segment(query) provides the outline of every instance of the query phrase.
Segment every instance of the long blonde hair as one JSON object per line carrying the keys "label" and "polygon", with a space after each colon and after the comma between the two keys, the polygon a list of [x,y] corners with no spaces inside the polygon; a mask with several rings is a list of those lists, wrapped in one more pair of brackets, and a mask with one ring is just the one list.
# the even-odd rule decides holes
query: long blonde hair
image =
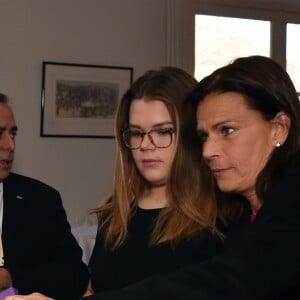
{"label": "long blonde hair", "polygon": [[104,231],[105,245],[113,250],[121,246],[127,236],[128,224],[137,206],[136,200],[143,192],[147,183],[138,171],[133,160],[131,150],[126,147],[122,138],[123,131],[128,128],[129,120],[129,110],[132,101],[136,99],[154,99],[162,101],[166,106],[175,125],[176,151],[166,188],[169,198],[169,206],[162,209],[156,221],[149,244],[153,246],[166,241],[177,243],[184,239],[191,239],[205,228],[218,233],[216,228],[217,208],[214,192],[214,184],[210,173],[202,162],[201,155],[189,147],[183,147],[183,143],[189,143],[192,148],[195,141],[194,133],[186,130],[182,137],[183,127],[180,114],[183,103],[189,94],[194,88],[197,82],[191,75],[176,67],[165,67],[158,70],[149,71],[135,81],[122,98],[118,107],[115,119],[116,151],[116,160],[113,191],[102,203],[98,208],[91,210],[92,213],[97,213],[100,229]]}

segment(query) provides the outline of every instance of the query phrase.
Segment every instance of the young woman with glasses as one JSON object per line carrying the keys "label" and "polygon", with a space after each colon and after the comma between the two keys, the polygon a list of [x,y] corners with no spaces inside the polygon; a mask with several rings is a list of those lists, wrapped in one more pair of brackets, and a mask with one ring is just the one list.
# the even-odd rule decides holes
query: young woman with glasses
{"label": "young woman with glasses", "polygon": [[89,265],[91,272],[91,284],[93,292],[120,288],[151,275],[169,272],[190,263],[211,257],[222,249],[222,237],[216,226],[217,212],[212,180],[208,172],[202,170],[203,166],[197,153],[193,156],[184,154],[183,142],[193,144],[197,140],[192,134],[188,137],[182,138],[180,111],[183,102],[196,85],[196,80],[184,71],[174,67],[165,67],[158,70],[149,71],[135,81],[122,98],[116,114],[115,128],[117,151],[113,193],[97,208],[92,211],[98,215],[99,228],[94,249]]}

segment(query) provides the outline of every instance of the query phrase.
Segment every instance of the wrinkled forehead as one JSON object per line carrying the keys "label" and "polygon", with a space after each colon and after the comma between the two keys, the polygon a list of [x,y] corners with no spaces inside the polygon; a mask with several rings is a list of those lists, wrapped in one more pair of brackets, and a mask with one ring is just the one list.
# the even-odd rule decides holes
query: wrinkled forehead
{"label": "wrinkled forehead", "polygon": [[197,118],[197,123],[199,127],[204,123],[208,123],[211,125],[215,123],[224,122],[230,120],[238,120],[243,117],[243,115],[248,113],[250,111],[254,111],[249,106],[244,96],[238,93],[232,92],[226,92],[222,93],[212,93],[208,95],[198,104],[196,112]]}

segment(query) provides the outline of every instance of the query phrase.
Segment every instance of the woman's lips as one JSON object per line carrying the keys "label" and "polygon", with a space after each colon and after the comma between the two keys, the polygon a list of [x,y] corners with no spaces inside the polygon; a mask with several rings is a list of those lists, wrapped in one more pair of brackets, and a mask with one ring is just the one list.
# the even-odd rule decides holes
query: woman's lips
{"label": "woman's lips", "polygon": [[212,171],[216,178],[221,178],[230,170],[232,169],[230,168],[213,168]]}
{"label": "woman's lips", "polygon": [[148,166],[153,166],[157,164],[158,162],[159,164],[159,160],[151,159],[143,159],[142,161],[143,165]]}

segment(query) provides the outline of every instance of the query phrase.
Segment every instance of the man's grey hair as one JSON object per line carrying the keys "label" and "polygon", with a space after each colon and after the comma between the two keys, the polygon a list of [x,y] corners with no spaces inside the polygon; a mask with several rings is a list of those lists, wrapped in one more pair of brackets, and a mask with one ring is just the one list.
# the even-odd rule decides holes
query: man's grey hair
{"label": "man's grey hair", "polygon": [[8,102],[8,98],[5,94],[1,93],[0,94],[0,103],[4,104],[8,104],[9,100]]}

